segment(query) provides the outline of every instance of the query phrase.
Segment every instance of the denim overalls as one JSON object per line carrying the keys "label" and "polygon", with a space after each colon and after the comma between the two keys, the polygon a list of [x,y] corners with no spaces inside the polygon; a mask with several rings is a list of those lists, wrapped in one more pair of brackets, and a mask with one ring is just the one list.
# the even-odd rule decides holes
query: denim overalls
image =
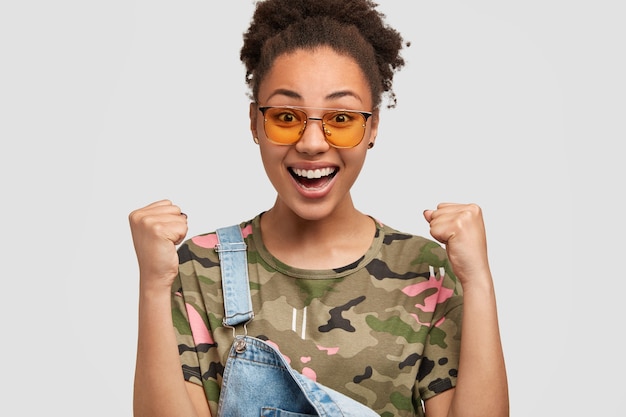
{"label": "denim overalls", "polygon": [[338,416],[357,417],[379,417],[377,413],[354,400],[340,393],[311,380],[291,368],[282,355],[271,346],[263,341],[246,335],[246,325],[254,316],[249,288],[246,248],[239,225],[217,229],[218,244],[216,248],[220,258],[225,310],[223,325],[232,328],[235,335],[235,327],[242,324],[244,335],[236,335],[225,366],[218,409],[218,417],[296,417],[309,416],[332,417]]}

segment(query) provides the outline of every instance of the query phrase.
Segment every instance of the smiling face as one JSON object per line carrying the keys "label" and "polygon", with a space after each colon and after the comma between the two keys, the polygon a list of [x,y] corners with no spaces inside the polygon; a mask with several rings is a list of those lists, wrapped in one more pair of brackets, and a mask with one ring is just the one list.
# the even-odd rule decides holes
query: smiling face
{"label": "smiling face", "polygon": [[[251,104],[250,113],[252,135],[258,138],[262,160],[267,174],[278,194],[274,209],[284,215],[291,213],[305,220],[319,220],[335,214],[342,215],[354,210],[349,192],[363,165],[369,143],[373,142],[377,133],[378,113],[372,107],[373,103],[368,82],[358,64],[350,57],[338,54],[330,48],[323,47],[312,50],[300,50],[279,56],[260,85],[258,96],[259,105]],[[291,145],[278,145],[269,141],[264,130],[264,118],[258,106],[290,106],[305,107],[308,118],[319,119],[330,109],[345,109],[375,113],[367,121],[362,141],[354,148],[340,149],[331,146],[326,140],[321,121],[309,120],[300,140]]]}

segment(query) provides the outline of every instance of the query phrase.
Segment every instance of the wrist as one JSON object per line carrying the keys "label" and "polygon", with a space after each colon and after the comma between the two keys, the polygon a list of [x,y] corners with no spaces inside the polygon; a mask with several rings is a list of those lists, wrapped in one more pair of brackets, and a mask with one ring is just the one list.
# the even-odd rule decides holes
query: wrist
{"label": "wrist", "polygon": [[170,298],[171,291],[172,281],[159,278],[140,275],[140,280],[139,289],[140,297],[148,297],[153,298],[166,297]]}
{"label": "wrist", "polygon": [[475,274],[470,278],[460,279],[464,294],[466,294],[469,292],[474,292],[486,294],[490,294],[494,292],[494,286],[492,277],[490,273],[486,272],[481,274]]}

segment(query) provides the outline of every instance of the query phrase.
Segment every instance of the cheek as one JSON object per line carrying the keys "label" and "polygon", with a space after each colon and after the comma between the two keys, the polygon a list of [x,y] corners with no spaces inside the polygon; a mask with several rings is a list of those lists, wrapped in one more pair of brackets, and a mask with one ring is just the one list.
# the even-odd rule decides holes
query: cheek
{"label": "cheek", "polygon": [[345,167],[353,172],[353,175],[357,175],[360,171],[364,164],[367,153],[367,144],[364,137],[364,141],[356,148],[350,150],[350,152],[343,152],[342,159],[345,165]]}
{"label": "cheek", "polygon": [[272,144],[268,143],[264,137],[260,139],[259,148],[263,165],[264,165],[266,172],[270,173],[270,171],[275,172],[283,168],[282,162],[289,147],[285,146],[279,146]]}

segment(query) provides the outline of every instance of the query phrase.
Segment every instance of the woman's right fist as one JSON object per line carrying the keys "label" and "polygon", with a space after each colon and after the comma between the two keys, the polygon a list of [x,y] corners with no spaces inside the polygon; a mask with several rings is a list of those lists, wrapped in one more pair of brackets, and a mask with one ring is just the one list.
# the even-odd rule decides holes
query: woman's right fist
{"label": "woman's right fist", "polygon": [[178,272],[178,257],[175,246],[182,242],[188,232],[187,217],[180,209],[169,200],[161,200],[131,212],[129,218],[132,236],[139,267],[141,285],[164,285],[169,289]]}

